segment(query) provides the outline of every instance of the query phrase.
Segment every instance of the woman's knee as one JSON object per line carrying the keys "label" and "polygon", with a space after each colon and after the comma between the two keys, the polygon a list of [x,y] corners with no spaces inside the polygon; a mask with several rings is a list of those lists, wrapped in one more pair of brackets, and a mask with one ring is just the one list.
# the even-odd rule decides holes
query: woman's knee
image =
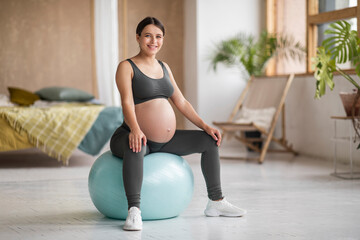
{"label": "woman's knee", "polygon": [[201,140],[198,142],[201,142],[204,146],[204,147],[206,150],[211,149],[217,149],[218,147],[216,143],[216,140],[211,136],[204,131],[201,131]]}
{"label": "woman's knee", "polygon": [[123,156],[125,152],[125,150],[129,148],[128,138],[127,136],[123,136],[116,134],[114,134],[110,140],[110,149],[113,154],[118,157],[123,158]]}

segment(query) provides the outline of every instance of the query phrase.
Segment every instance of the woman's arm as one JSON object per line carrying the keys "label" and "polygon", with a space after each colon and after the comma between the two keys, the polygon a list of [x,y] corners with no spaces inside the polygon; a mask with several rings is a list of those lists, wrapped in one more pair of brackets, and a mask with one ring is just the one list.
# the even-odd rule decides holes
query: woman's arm
{"label": "woman's arm", "polygon": [[213,139],[217,141],[217,145],[219,146],[221,142],[221,136],[220,131],[216,129],[211,127],[203,121],[194,109],[193,107],[185,98],[178,87],[171,71],[169,67],[166,63],[164,63],[169,73],[170,78],[173,86],[174,88],[174,92],[170,99],[171,99],[174,104],[181,113],[194,124],[198,127],[202,129],[209,134],[209,135],[213,137]]}
{"label": "woman's arm", "polygon": [[141,152],[141,143],[142,141],[145,147],[146,143],[146,137],[139,127],[136,117],[135,111],[135,107],[133,99],[132,90],[132,69],[130,64],[128,61],[124,61],[119,64],[117,69],[116,76],[116,81],[117,87],[120,93],[123,113],[127,123],[131,131],[129,135],[129,145],[133,152]]}

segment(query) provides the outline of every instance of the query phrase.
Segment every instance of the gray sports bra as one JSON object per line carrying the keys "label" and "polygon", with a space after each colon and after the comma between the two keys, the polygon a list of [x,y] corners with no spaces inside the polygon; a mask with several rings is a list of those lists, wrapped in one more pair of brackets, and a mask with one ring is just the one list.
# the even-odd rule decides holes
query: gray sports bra
{"label": "gray sports bra", "polygon": [[134,103],[137,104],[141,103],[157,98],[167,98],[171,97],[174,91],[168,72],[166,68],[163,63],[159,59],[158,61],[161,66],[163,70],[163,77],[159,79],[150,78],[143,73],[139,69],[132,60],[128,59],[127,60],[131,65],[133,69],[132,88]]}

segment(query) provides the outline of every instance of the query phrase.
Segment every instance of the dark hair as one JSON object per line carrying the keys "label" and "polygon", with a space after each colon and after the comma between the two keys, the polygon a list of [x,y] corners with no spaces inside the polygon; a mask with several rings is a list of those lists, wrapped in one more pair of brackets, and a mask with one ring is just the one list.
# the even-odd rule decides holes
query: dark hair
{"label": "dark hair", "polygon": [[141,34],[141,33],[146,26],[152,24],[159,28],[163,33],[164,36],[165,34],[165,29],[163,25],[157,18],[153,17],[146,17],[139,23],[136,29],[136,34],[140,36]]}

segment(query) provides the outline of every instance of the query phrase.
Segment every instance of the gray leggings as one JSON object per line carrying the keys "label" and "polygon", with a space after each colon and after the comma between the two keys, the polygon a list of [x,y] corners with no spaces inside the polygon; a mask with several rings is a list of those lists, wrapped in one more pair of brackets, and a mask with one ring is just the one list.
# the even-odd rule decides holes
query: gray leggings
{"label": "gray leggings", "polygon": [[220,166],[218,148],[214,139],[204,131],[196,130],[177,130],[171,140],[165,143],[159,143],[147,140],[147,145],[141,147],[141,151],[137,153],[133,152],[129,146],[129,137],[130,129],[124,122],[115,132],[112,137],[110,143],[110,149],[114,155],[123,159],[123,178],[124,186],[128,202],[128,208],[135,206],[140,208],[140,195],[143,178],[143,159],[145,155],[155,152],[164,152],[171,153],[182,156],[194,153],[201,153],[201,168],[206,182],[208,197],[212,200],[217,200],[222,198],[222,195],[220,179]]}

